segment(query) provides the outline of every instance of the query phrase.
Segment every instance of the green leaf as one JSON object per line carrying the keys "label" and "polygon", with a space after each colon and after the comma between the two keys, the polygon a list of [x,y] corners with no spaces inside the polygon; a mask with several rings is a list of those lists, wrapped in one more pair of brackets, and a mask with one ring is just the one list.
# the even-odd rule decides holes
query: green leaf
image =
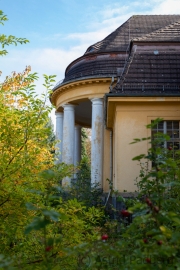
{"label": "green leaf", "polygon": [[41,173],[39,174],[45,179],[50,180],[56,177],[56,175],[54,171],[50,170],[46,170]]}
{"label": "green leaf", "polygon": [[171,219],[174,223],[176,225],[180,226],[180,218],[176,217],[172,217]]}
{"label": "green leaf", "polygon": [[133,142],[129,143],[132,144],[137,143],[141,141],[141,139],[137,138],[135,138]]}
{"label": "green leaf", "polygon": [[50,220],[46,219],[43,217],[35,217],[32,222],[28,225],[27,226],[24,233],[27,234],[28,234],[33,230],[40,230],[44,228],[49,224],[51,223]]}
{"label": "green leaf", "polygon": [[25,204],[27,209],[30,210],[38,210],[37,206],[36,208],[32,203],[28,203],[28,202]]}
{"label": "green leaf", "polygon": [[160,229],[163,234],[168,238],[170,238],[172,234],[172,231],[168,228],[162,225],[161,227],[160,225]]}
{"label": "green leaf", "polygon": [[118,196],[117,199],[118,202],[125,202],[125,198],[121,197],[123,196]]}
{"label": "green leaf", "polygon": [[159,122],[163,121],[163,118],[157,118],[154,120],[153,121],[151,124],[146,125],[146,128],[150,128],[150,129],[156,126]]}
{"label": "green leaf", "polygon": [[42,212],[45,216],[50,218],[52,220],[56,222],[59,220],[60,214],[57,212],[53,210],[48,210],[44,209],[46,210],[42,210]]}
{"label": "green leaf", "polygon": [[141,154],[141,155],[135,157],[131,160],[136,160],[140,161],[142,159],[146,157],[146,155],[145,154]]}

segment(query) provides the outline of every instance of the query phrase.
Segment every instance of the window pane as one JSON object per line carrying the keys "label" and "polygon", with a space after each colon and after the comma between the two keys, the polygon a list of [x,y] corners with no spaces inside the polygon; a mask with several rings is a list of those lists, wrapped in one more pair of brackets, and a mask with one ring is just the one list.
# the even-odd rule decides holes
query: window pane
{"label": "window pane", "polygon": [[167,135],[171,138],[173,138],[173,134],[174,136],[173,131],[167,131]]}
{"label": "window pane", "polygon": [[164,121],[162,121],[158,123],[158,130],[161,130],[159,129],[163,130],[163,125]]}
{"label": "window pane", "polygon": [[173,133],[173,137],[175,138],[179,138],[179,130],[174,130]]}
{"label": "window pane", "polygon": [[[157,124],[153,126],[152,129],[153,130],[157,130]],[[153,122],[155,121],[151,121],[151,124],[155,123]]]}
{"label": "window pane", "polygon": [[156,131],[152,131],[152,138],[156,138],[155,137],[154,135],[158,132]]}
{"label": "window pane", "polygon": [[175,142],[174,145],[174,149],[177,150],[179,149],[180,143],[179,142]]}
{"label": "window pane", "polygon": [[[171,151],[173,159],[174,158],[175,158],[177,154],[177,151],[175,151],[180,149],[180,140],[179,135],[180,137],[179,130],[179,121],[162,121],[158,123],[156,127],[153,127],[152,132],[152,140],[158,137],[156,135],[158,133],[166,134],[169,136],[169,140],[164,142],[165,143],[159,143],[158,145],[152,144],[152,147],[157,147],[168,148],[170,147],[174,150],[172,151]],[[152,167],[156,166],[155,165],[153,161],[152,163]],[[159,138],[159,135],[158,136]]]}
{"label": "window pane", "polygon": [[167,129],[172,130],[172,121],[167,121]]}
{"label": "window pane", "polygon": [[167,148],[172,147],[173,149],[173,143],[169,141],[167,143]]}
{"label": "window pane", "polygon": [[173,121],[173,129],[179,129],[179,121]]}

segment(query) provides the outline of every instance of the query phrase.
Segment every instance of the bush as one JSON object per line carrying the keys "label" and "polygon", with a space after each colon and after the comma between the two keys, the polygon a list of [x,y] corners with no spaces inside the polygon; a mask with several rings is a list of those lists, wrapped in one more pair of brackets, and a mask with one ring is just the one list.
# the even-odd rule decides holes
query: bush
{"label": "bush", "polygon": [[[179,157],[179,152],[172,149],[166,149],[162,148],[162,144],[169,139],[167,135],[157,133],[154,139],[150,140],[151,146],[147,154],[143,154],[133,159],[140,162],[140,175],[138,181],[139,195],[139,199],[135,202],[134,206],[129,208],[127,213],[124,214],[124,219],[128,218],[129,214],[133,212],[133,222],[129,225],[122,223],[118,226],[114,222],[114,230],[112,222],[108,226],[111,228],[109,238],[105,244],[101,241],[91,244],[87,244],[86,248],[79,247],[78,251],[83,259],[80,269],[170,269],[179,269],[180,265],[180,199],[179,194],[180,180]],[[133,142],[139,142],[141,139],[137,139]],[[152,129],[152,124],[147,127]],[[157,119],[154,124],[161,120]],[[153,167],[150,166],[153,162]]]}

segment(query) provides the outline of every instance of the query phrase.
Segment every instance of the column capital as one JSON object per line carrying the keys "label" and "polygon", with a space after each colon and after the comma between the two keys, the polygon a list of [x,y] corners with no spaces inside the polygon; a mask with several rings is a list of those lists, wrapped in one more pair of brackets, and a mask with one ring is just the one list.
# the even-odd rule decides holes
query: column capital
{"label": "column capital", "polygon": [[63,117],[63,112],[60,112],[56,111],[55,113],[56,117]]}
{"label": "column capital", "polygon": [[77,105],[71,104],[67,104],[69,103],[62,105],[62,106],[64,109],[64,111],[73,111]]}
{"label": "column capital", "polygon": [[103,98],[92,98],[90,99],[93,105],[102,105],[103,103]]}

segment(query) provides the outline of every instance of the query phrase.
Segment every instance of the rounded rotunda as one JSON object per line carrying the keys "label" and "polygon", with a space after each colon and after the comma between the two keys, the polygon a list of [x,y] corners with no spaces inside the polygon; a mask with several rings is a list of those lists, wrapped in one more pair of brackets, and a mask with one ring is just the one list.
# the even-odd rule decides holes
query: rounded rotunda
{"label": "rounded rotunda", "polygon": [[[174,77],[172,78],[170,70],[174,55],[177,59],[180,47],[180,40],[177,34],[177,40],[173,39],[170,32],[174,33],[179,31],[179,27],[180,15],[139,15],[133,16],[103,40],[90,46],[83,55],[68,65],[65,72],[65,78],[54,87],[51,97],[51,101],[56,107],[56,133],[57,139],[61,141],[58,145],[60,150],[59,158],[59,162],[63,162],[76,165],[80,162],[81,156],[81,127],[88,127],[92,129],[91,144],[91,182],[100,184],[104,191],[108,190],[107,178],[113,180],[114,188],[120,191],[126,190],[131,191],[135,190],[133,181],[138,174],[137,164],[132,164],[132,157],[138,154],[138,149],[135,145],[130,148],[129,143],[135,138],[148,135],[144,126],[157,117],[165,117],[170,120],[180,120],[180,117],[176,114],[179,109],[179,90],[180,81],[178,73],[174,70]],[[147,151],[147,144],[143,144],[144,150]],[[172,56],[172,61],[167,60]],[[173,105],[169,104],[170,98]],[[166,76],[161,76],[166,72]],[[168,113],[163,113],[168,110]]]}

